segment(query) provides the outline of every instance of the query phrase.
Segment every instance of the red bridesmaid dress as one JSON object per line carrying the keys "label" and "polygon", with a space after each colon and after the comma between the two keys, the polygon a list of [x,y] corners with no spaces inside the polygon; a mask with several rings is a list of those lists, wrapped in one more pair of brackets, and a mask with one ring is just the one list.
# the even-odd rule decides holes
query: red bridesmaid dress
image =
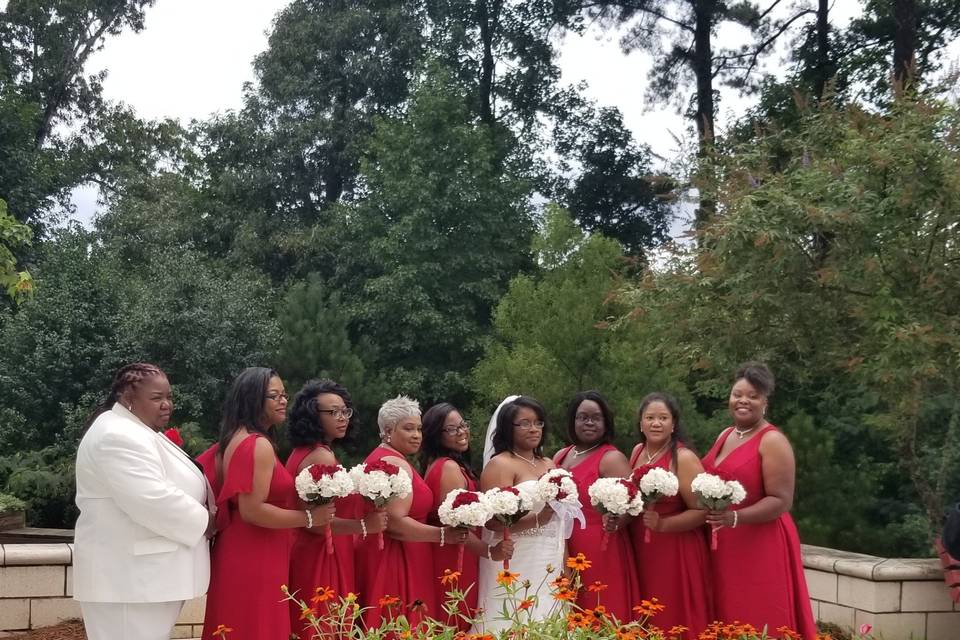
{"label": "red bridesmaid dress", "polygon": [[[577,605],[585,609],[594,609],[599,603],[622,622],[633,619],[632,607],[640,603],[641,593],[636,572],[636,563],[627,531],[622,529],[609,535],[607,549],[601,552],[602,541],[604,533],[601,514],[591,505],[588,492],[589,488],[600,476],[600,463],[606,453],[617,448],[605,443],[569,469],[577,486],[587,526],[582,529],[576,522],[568,542],[568,555],[573,556],[581,552],[593,565],[581,573],[583,587],[577,599]],[[558,468],[574,446],[568,446],[554,456]],[[598,582],[606,587],[599,591],[590,591],[590,586]]]}
{"label": "red bridesmaid dress", "polygon": [[[640,588],[644,599],[655,597],[666,607],[651,622],[665,631],[678,624],[688,629],[681,637],[690,640],[695,640],[714,618],[713,594],[710,576],[710,558],[705,535],[701,527],[683,532],[661,532],[651,531],[650,542],[645,542],[646,527],[640,516],[631,521],[630,530],[637,563]],[[654,503],[653,509],[663,518],[687,510],[680,494],[670,497],[664,497]],[[669,452],[647,467],[659,467],[669,471],[672,458]],[[631,468],[635,465],[644,448],[638,448],[630,459]]]}
{"label": "red bridesmaid dress", "polygon": [[[382,619],[401,614],[406,615],[412,626],[417,624],[425,617],[438,617],[441,611],[437,602],[435,585],[438,581],[433,572],[432,544],[428,542],[409,542],[396,540],[383,533],[384,549],[378,549],[378,536],[372,535],[358,541],[356,549],[357,583],[361,605],[368,608],[363,615],[363,622],[369,630],[379,627]],[[427,521],[433,502],[432,492],[416,470],[412,468],[412,503],[408,516],[423,523]],[[377,446],[363,462],[372,463],[386,457],[398,457],[398,452]],[[382,607],[382,601],[391,596],[399,598],[399,603],[391,607]],[[374,508],[365,501],[361,517]]]}
{"label": "red bridesmaid dress", "polygon": [[[332,599],[318,604],[316,615],[320,617],[327,615],[329,602],[339,602],[340,598],[356,592],[354,557],[354,536],[349,534],[333,536],[334,553],[328,555],[323,532],[313,533],[302,529],[295,531],[289,573],[289,590],[309,605],[317,587],[327,587],[336,592]],[[290,609],[291,629],[304,640],[312,640],[319,637],[301,616],[302,612],[300,605],[291,602]],[[319,444],[314,447],[307,446],[294,448],[286,463],[285,468],[292,478],[296,478],[298,470],[304,459],[316,448],[330,449],[325,445]],[[337,517],[350,518],[355,513],[358,496],[352,495],[334,500]],[[324,637],[330,638],[329,631]]]}
{"label": "red bridesmaid dress", "polygon": [[[212,634],[220,624],[233,630],[228,633],[229,640],[288,640],[290,633],[289,609],[280,588],[288,583],[291,530],[264,528],[244,522],[239,513],[237,495],[252,492],[253,484],[255,443],[262,434],[252,433],[236,447],[221,484],[216,472],[216,455],[219,448],[216,444],[197,458],[217,494],[218,513],[216,517],[218,532],[211,554],[211,573],[202,638],[206,640],[220,640]],[[278,507],[296,509],[296,496],[293,479],[276,459],[266,502]]]}
{"label": "red bridesmaid dress", "polygon": [[[442,615],[442,606],[446,600],[446,593],[454,587],[467,593],[465,599],[460,606],[461,614],[469,619],[474,616],[478,601],[477,587],[479,558],[468,550],[464,549],[461,574],[455,585],[442,585],[439,579],[447,568],[452,572],[457,570],[458,545],[433,546],[433,561],[434,575],[437,579],[435,585],[437,602],[441,607],[433,617],[445,617],[448,624],[458,627],[462,631],[467,632],[471,625],[466,619]],[[439,507],[443,500],[440,487],[443,467],[450,458],[440,457],[431,466],[424,479],[431,491],[434,499],[428,522],[436,526],[441,526],[437,513]],[[467,491],[477,491],[477,482],[467,474],[457,465],[463,475]]]}
{"label": "red bridesmaid dress", "polygon": [[[718,532],[718,548],[711,552],[717,618],[727,622],[738,620],[760,629],[766,626],[769,633],[776,634],[779,627],[784,626],[798,632],[807,640],[814,640],[817,633],[804,574],[798,533],[789,513],[784,513],[774,520],[755,524],[742,524],[735,528],[723,527]],[[737,508],[745,508],[765,497],[759,448],[763,434],[777,428],[769,424],[748,441],[731,452],[717,464],[717,455],[733,428],[726,430],[703,459],[705,470],[725,478],[738,480],[746,490],[747,498]]]}

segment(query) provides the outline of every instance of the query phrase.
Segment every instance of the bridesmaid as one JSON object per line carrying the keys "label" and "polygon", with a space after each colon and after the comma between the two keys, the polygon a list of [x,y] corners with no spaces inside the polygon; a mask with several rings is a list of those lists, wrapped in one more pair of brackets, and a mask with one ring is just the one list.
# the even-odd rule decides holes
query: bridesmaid
{"label": "bridesmaid", "polygon": [[[631,523],[631,533],[638,567],[640,586],[644,598],[656,596],[666,609],[655,618],[656,625],[666,630],[678,624],[689,629],[681,636],[687,640],[695,640],[714,618],[713,595],[710,579],[709,555],[702,527],[706,513],[697,508],[697,499],[689,488],[693,478],[704,470],[699,459],[684,443],[678,404],[670,395],[652,392],[642,400],[639,411],[639,441],[631,455],[631,467],[639,469],[641,475],[650,469],[657,467],[673,472],[679,479],[680,493],[676,496],[662,498]],[[650,542],[644,541],[650,529]]]}
{"label": "bridesmaid", "polygon": [[[572,557],[581,552],[592,562],[592,566],[581,573],[584,588],[580,592],[576,604],[585,609],[593,609],[600,603],[619,620],[626,621],[632,619],[632,607],[640,602],[641,596],[635,569],[637,565],[627,532],[620,529],[621,519],[602,516],[590,503],[588,489],[600,477],[624,478],[630,475],[630,466],[626,457],[611,443],[615,434],[613,413],[604,397],[594,390],[578,393],[568,407],[567,418],[567,434],[573,444],[559,451],[554,457],[554,464],[571,472],[578,487],[586,523],[586,528],[575,527],[568,541],[568,552]],[[601,552],[605,530],[609,538],[607,549]],[[599,585],[606,585],[602,592]]]}
{"label": "bridesmaid", "polygon": [[211,579],[207,597],[203,640],[214,640],[215,630],[220,624],[232,629],[230,640],[288,640],[290,633],[289,607],[283,600],[281,586],[288,583],[291,529],[322,527],[332,521],[333,505],[301,510],[296,508],[296,497],[293,480],[276,457],[272,430],[284,422],[287,398],[282,381],[275,371],[261,367],[250,367],[241,372],[234,381],[225,403],[219,441],[198,458],[217,495],[217,527],[219,531],[211,556]]}
{"label": "bridesmaid", "polygon": [[[377,414],[381,443],[365,459],[366,463],[381,461],[394,465],[411,477],[413,488],[411,496],[391,500],[386,507],[389,516],[383,550],[379,550],[377,536],[366,536],[359,541],[356,558],[358,587],[362,606],[367,608],[362,616],[367,629],[376,629],[385,620],[403,613],[414,627],[426,617],[439,616],[439,605],[437,601],[431,543],[456,545],[466,541],[466,530],[428,525],[426,521],[433,503],[433,493],[405,457],[418,453],[423,439],[419,403],[405,396],[399,396],[384,403]],[[389,596],[398,597],[400,603],[390,606],[384,604]],[[368,503],[364,510],[373,510]]]}
{"label": "bridesmaid", "polygon": [[784,434],[765,420],[766,407],[775,385],[773,374],[764,363],[748,362],[737,369],[729,398],[729,410],[735,424],[723,431],[702,462],[706,470],[740,482],[746,490],[747,498],[734,508],[707,514],[707,524],[719,529],[718,548],[711,553],[717,618],[727,621],[737,620],[773,630],[785,626],[799,633],[805,640],[814,640],[817,634],[804,575],[798,533],[789,512],[793,500],[795,479],[795,459],[789,442]]}
{"label": "bridesmaid", "polygon": [[[358,513],[361,507],[359,496],[353,495],[333,501],[338,515],[331,523],[335,553],[327,554],[324,531],[317,528],[297,531],[291,554],[289,590],[309,605],[316,588],[331,588],[335,599],[357,592],[354,563],[354,535],[379,533],[385,529],[387,521],[386,510],[372,510],[362,520],[348,519],[344,516]],[[344,387],[330,380],[310,380],[295,396],[290,414],[289,439],[294,448],[285,466],[292,478],[310,465],[339,465],[330,444],[345,437],[352,426],[353,408],[350,395]],[[291,628],[305,640],[311,640],[316,637],[313,629],[304,622],[300,605],[290,602]],[[314,615],[321,617],[328,615],[327,602],[317,602]],[[325,637],[332,637],[329,629]]]}

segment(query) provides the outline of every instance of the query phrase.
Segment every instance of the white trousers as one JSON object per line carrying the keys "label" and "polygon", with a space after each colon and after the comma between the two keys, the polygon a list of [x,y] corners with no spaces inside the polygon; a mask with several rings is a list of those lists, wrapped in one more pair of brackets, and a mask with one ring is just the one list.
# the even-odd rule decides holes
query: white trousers
{"label": "white trousers", "polygon": [[88,640],[169,640],[174,625],[185,601],[153,603],[118,603],[80,602],[83,620]]}

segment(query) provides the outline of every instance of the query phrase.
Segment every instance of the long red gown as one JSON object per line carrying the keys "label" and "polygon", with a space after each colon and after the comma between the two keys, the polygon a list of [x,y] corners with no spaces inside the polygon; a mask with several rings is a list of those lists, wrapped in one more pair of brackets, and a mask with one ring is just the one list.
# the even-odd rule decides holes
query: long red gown
{"label": "long red gown", "polygon": [[[453,572],[457,570],[458,545],[446,545],[442,547],[433,544],[433,562],[437,603],[441,608],[432,617],[446,620],[448,624],[454,625],[464,632],[468,631],[472,624],[462,618],[448,616],[441,610],[446,598],[446,593],[452,589],[453,585],[445,586],[439,580],[446,568]],[[461,573],[455,588],[467,592],[464,601],[460,607],[462,615],[469,618],[473,616],[478,603],[477,586],[479,558],[467,549],[464,549]],[[437,512],[444,496],[441,495],[441,479],[443,466],[451,458],[441,457],[432,464],[424,479],[434,498],[428,522],[436,526],[440,526]],[[466,484],[466,491],[477,491],[477,482],[461,470]]]}
{"label": "long red gown", "polygon": [[[580,573],[583,586],[576,603],[584,609],[592,609],[601,604],[622,622],[633,619],[632,607],[640,603],[641,595],[636,570],[636,563],[628,534],[625,529],[609,534],[607,549],[601,551],[603,535],[602,515],[591,505],[588,495],[589,488],[600,476],[600,463],[606,453],[617,448],[607,443],[592,451],[569,470],[577,486],[587,526],[581,529],[576,523],[568,543],[568,553],[571,557],[581,552],[592,563],[591,567]],[[572,450],[571,446],[557,452],[554,462],[559,466]],[[597,582],[607,587],[599,591],[590,591],[589,587]]]}
{"label": "long red gown", "polygon": [[[737,528],[725,527],[718,530],[718,549],[711,552],[716,612],[718,618],[726,622],[738,620],[760,629],[766,626],[770,634],[777,634],[778,627],[785,626],[798,632],[807,640],[814,640],[817,633],[804,574],[798,533],[789,513],[784,513],[774,520],[755,524],[740,524]],[[725,478],[738,480],[746,490],[747,496],[737,509],[752,505],[765,496],[759,447],[763,434],[777,428],[769,424],[748,441],[731,452],[717,465],[717,454],[734,429],[726,429],[703,459],[705,470]]]}
{"label": "long red gown", "polygon": [[[651,531],[650,542],[645,542],[646,527],[640,516],[631,521],[630,532],[637,563],[640,588],[644,599],[655,597],[666,607],[651,622],[665,631],[678,624],[689,629],[681,636],[687,640],[694,640],[714,618],[713,594],[710,576],[710,561],[708,548],[703,529],[699,527],[685,532],[661,532]],[[664,497],[654,503],[653,509],[662,517],[674,515],[687,509],[680,494],[670,497]],[[650,468],[659,467],[669,471],[672,457],[669,452],[653,462]],[[635,467],[643,448],[638,448],[631,457],[631,467]]]}
{"label": "long red gown", "polygon": [[[433,573],[432,544],[427,542],[407,542],[396,540],[384,533],[384,550],[378,549],[378,536],[372,535],[358,541],[355,555],[358,587],[361,605],[368,608],[363,615],[363,621],[367,628],[374,629],[380,626],[381,620],[403,613],[414,626],[424,617],[439,617],[441,612],[437,603],[435,584],[438,580]],[[433,502],[432,492],[414,468],[412,472],[412,503],[408,516],[425,524]],[[372,463],[385,457],[398,456],[397,452],[378,446],[365,458],[365,463]],[[381,599],[389,596],[399,597],[400,604],[390,609],[381,607]],[[365,503],[361,517],[373,508],[371,504]]]}
{"label": "long red gown", "polygon": [[[290,564],[289,591],[308,604],[317,587],[328,587],[336,593],[332,600],[319,603],[316,614],[319,618],[328,614],[328,604],[357,591],[355,576],[354,555],[354,536],[349,534],[333,536],[334,554],[327,554],[324,534],[312,533],[302,529],[295,532]],[[312,628],[301,617],[302,611],[299,605],[291,603],[290,608],[291,629],[304,640],[312,640],[317,636]],[[304,459],[316,448],[330,449],[326,445],[319,444],[313,447],[307,446],[295,448],[288,458],[285,467],[290,476],[295,478]],[[334,500],[337,517],[350,518],[356,511],[356,494]]]}
{"label": "long red gown", "polygon": [[[197,458],[217,494],[218,513],[216,517],[218,532],[211,554],[211,578],[207,601],[202,640],[214,640],[213,631],[221,624],[233,630],[227,635],[232,640],[288,640],[290,633],[289,609],[280,588],[288,583],[291,531],[287,529],[269,529],[246,523],[239,515],[237,495],[252,492],[253,484],[255,442],[262,435],[254,433],[249,435],[237,446],[221,481],[216,472],[216,455],[219,448],[216,444]],[[273,469],[267,502],[281,508],[296,508],[296,495],[292,478],[277,459]]]}

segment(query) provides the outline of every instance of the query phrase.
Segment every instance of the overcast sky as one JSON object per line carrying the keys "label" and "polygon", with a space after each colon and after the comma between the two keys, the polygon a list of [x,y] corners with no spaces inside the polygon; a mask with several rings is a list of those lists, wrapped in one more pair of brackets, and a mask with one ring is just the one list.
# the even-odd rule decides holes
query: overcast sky
{"label": "overcast sky", "polygon": [[[289,0],[159,0],[146,12],[146,27],[141,33],[125,33],[108,39],[103,50],[91,58],[86,71],[90,73],[105,69],[109,72],[104,84],[105,98],[131,105],[142,118],[204,119],[214,112],[240,108],[243,83],[253,80],[251,60],[267,46],[267,35],[274,16]],[[621,52],[617,36],[594,28],[582,36],[567,35],[561,45],[562,83],[588,82],[588,94],[601,104],[619,106],[636,138],[664,158],[674,157],[677,148],[674,136],[684,136],[689,126],[671,107],[648,109],[643,96],[651,58],[641,51],[626,55]],[[717,118],[720,125],[741,114],[751,102],[724,90]],[[96,208],[96,191],[82,188],[74,195],[79,220],[89,220]],[[840,25],[859,12],[859,0],[835,0],[832,14]],[[739,42],[745,35],[730,27],[717,36],[721,42]]]}

